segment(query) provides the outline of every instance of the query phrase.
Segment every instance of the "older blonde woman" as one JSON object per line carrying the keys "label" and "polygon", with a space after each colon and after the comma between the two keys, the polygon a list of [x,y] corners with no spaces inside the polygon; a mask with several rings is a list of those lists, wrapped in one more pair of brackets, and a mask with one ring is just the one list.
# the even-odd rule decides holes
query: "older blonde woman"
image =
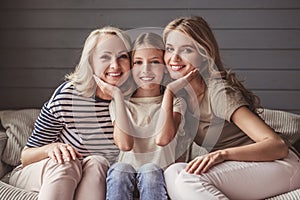
{"label": "older blonde woman", "polygon": [[96,199],[105,199],[106,189],[106,174],[110,164],[114,162],[119,152],[117,148],[113,143],[113,127],[109,113],[109,105],[111,97],[105,94],[97,85],[94,79],[93,75],[97,76],[107,83],[118,86],[124,83],[128,76],[130,68],[130,58],[128,52],[130,49],[130,39],[118,29],[113,27],[106,27],[92,31],[86,40],[80,61],[75,71],[71,74],[67,76],[67,81],[58,87],[48,102],[45,103],[35,124],[34,130],[22,152],[21,158],[22,164],[14,170],[10,179],[10,184],[24,189],[30,191],[38,192],[41,200],[50,200]]}

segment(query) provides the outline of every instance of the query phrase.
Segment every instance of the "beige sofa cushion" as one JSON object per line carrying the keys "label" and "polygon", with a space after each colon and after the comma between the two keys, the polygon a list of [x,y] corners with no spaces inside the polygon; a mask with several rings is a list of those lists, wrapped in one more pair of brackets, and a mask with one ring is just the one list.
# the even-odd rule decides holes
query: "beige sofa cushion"
{"label": "beige sofa cushion", "polygon": [[1,123],[6,133],[8,140],[5,148],[2,155],[2,161],[12,166],[17,166],[20,162],[20,155],[22,150],[26,143],[28,138],[31,134],[36,120],[40,112],[40,109],[23,109],[21,110],[9,110],[1,111],[0,114]]}

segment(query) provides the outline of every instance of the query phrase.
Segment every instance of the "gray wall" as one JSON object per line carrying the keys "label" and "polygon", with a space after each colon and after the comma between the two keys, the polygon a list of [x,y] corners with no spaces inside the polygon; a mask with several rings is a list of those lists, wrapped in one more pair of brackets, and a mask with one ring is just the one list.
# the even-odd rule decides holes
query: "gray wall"
{"label": "gray wall", "polygon": [[64,79],[64,75],[72,71],[79,59],[80,53],[85,39],[92,29],[106,25],[111,25],[126,29],[144,27],[162,27],[177,16],[188,15],[201,15],[209,22],[219,43],[224,62],[238,74],[240,78],[245,80],[245,85],[260,96],[264,107],[282,109],[300,114],[300,0],[294,0],[200,0],[174,1],[170,0],[162,1],[154,0],[150,1],[130,0],[121,1],[109,0],[102,1],[90,0],[20,0],[8,0],[0,2],[0,109],[15,108],[41,107],[43,103],[47,101],[53,91]]}

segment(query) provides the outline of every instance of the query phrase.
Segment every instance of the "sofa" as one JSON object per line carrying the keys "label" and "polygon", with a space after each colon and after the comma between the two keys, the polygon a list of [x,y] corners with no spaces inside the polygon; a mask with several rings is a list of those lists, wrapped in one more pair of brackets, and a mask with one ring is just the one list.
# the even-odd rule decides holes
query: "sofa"
{"label": "sofa", "polygon": [[[14,167],[20,164],[20,153],[32,131],[35,121],[39,114],[40,109],[30,109],[8,110],[0,110],[0,118],[1,122],[0,131],[0,200],[37,200],[38,194],[33,192],[29,192],[12,186],[8,184],[9,174]],[[296,148],[299,153],[300,147],[300,115],[290,113],[278,110],[265,109],[261,116],[264,121],[268,124],[279,134]],[[299,189],[273,197],[267,199],[269,200],[300,200],[300,187]],[[196,144],[191,145],[191,150],[189,154],[189,160],[196,156],[197,156],[200,150]]]}

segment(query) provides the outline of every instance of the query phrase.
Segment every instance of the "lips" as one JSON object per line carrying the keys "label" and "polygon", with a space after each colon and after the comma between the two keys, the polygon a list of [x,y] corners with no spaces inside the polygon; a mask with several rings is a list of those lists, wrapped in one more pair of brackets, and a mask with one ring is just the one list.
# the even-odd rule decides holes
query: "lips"
{"label": "lips", "polygon": [[154,80],[155,77],[151,76],[144,76],[140,77],[140,80],[145,81],[150,81]]}
{"label": "lips", "polygon": [[170,65],[172,70],[175,71],[179,71],[180,70],[185,66],[183,65]]}
{"label": "lips", "polygon": [[113,77],[119,77],[123,74],[120,72],[109,72],[105,74],[108,76]]}

